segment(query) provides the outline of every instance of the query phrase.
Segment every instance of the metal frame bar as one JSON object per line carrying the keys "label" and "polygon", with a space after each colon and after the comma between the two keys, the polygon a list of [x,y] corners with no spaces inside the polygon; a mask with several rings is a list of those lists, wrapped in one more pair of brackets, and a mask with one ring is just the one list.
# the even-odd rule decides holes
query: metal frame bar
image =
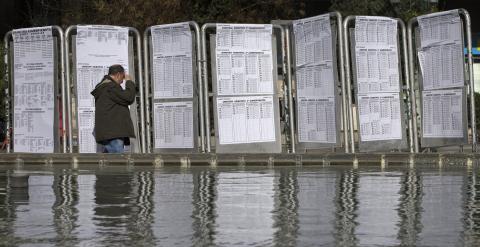
{"label": "metal frame bar", "polygon": [[[210,127],[209,99],[210,95],[208,85],[208,74],[207,70],[208,66],[207,61],[208,60],[207,53],[207,30],[216,28],[217,23],[206,23],[201,27],[202,49],[202,57],[201,61],[202,65],[202,77],[204,89],[204,104],[205,110],[206,146],[207,152],[211,152],[211,148],[210,139],[211,138]],[[272,27],[280,30],[281,32],[282,57],[283,65],[282,67],[283,73],[286,77],[289,90],[291,90],[292,80],[291,82],[290,55],[290,47],[289,39],[286,39],[287,33],[285,29],[280,25],[273,24]],[[295,129],[293,118],[293,103],[291,99],[291,93],[290,91],[289,102],[289,113],[290,117],[289,121],[292,121],[290,127],[290,136],[292,144],[292,152],[295,153],[294,129]],[[285,68],[285,63],[287,63],[288,69]]]}
{"label": "metal frame bar", "polygon": [[77,26],[70,26],[66,29],[65,34],[65,45],[64,47],[65,51],[64,53],[66,58],[65,61],[65,77],[66,79],[65,88],[67,99],[67,103],[68,109],[67,107],[68,123],[68,149],[69,153],[73,153],[73,141],[72,120],[72,111],[71,106],[72,108],[71,92],[72,88],[71,87],[71,79],[70,72],[71,74],[70,63],[70,48],[69,50],[70,42],[70,34],[74,28],[75,30]]}
{"label": "metal frame bar", "polygon": [[66,131],[65,129],[67,125],[67,117],[66,110],[67,106],[66,102],[65,81],[65,51],[64,47],[65,47],[64,33],[62,29],[58,26],[54,26],[60,34],[60,56],[61,64],[60,68],[61,78],[61,84],[62,106],[62,131],[63,149],[63,153],[67,153],[67,148]]}
{"label": "metal frame bar", "polygon": [[352,97],[351,83],[350,64],[349,47],[348,30],[348,26],[351,21],[354,20],[355,16],[349,16],[344,19],[343,24],[343,28],[344,48],[343,46],[344,61],[345,81],[346,85],[348,106],[348,117],[350,144],[350,153],[355,153],[354,131],[353,120]]}
{"label": "metal frame bar", "polygon": [[142,153],[146,153],[145,132],[145,101],[144,88],[142,60],[142,48],[141,35],[139,31],[135,28],[131,27],[128,27],[129,31],[134,33],[136,37],[137,49],[137,60],[136,60],[138,68],[138,76],[140,99],[140,128],[139,132],[141,140],[140,139],[141,147],[141,151]]}
{"label": "metal frame bar", "polygon": [[201,66],[200,68],[203,76],[199,79],[202,81],[204,93],[203,96],[205,111],[205,136],[206,152],[211,153],[211,142],[210,124],[209,101],[208,78],[207,66],[208,67],[207,61],[206,30],[210,28],[216,27],[216,24],[210,23],[205,23],[201,28],[201,49],[202,53],[201,62]]}
{"label": "metal frame bar", "polygon": [[10,66],[8,66],[10,61],[9,52],[10,47],[9,44],[9,37],[12,36],[12,31],[10,31],[5,34],[4,39],[4,49],[5,47],[4,64],[6,65],[5,76],[7,82],[7,86],[5,90],[5,103],[6,125],[6,137],[5,137],[8,142],[7,143],[7,153],[11,153],[10,142],[11,141],[10,134],[10,81]]}
{"label": "metal frame bar", "polygon": [[[292,85],[291,66],[291,60],[290,37],[290,31],[287,27],[286,29],[282,27],[285,34],[281,33],[282,42],[282,54],[282,62],[283,60],[282,66],[283,72],[287,71],[286,76],[287,76],[288,94],[289,116],[290,133],[291,149],[291,153],[296,153],[295,129],[295,121],[294,112],[295,112],[293,104],[293,89]],[[284,50],[286,45],[286,50],[285,52]],[[284,55],[286,51],[286,56]],[[284,63],[286,59],[286,64]],[[280,25],[277,27],[281,27]]]}
{"label": "metal frame bar", "polygon": [[409,134],[409,148],[411,153],[415,152],[414,145],[414,136],[417,132],[417,128],[414,128],[413,119],[416,117],[412,115],[412,106],[409,100],[413,97],[410,93],[413,87],[412,82],[410,79],[410,73],[408,60],[411,58],[408,55],[407,31],[406,26],[403,20],[397,19],[400,26],[401,36],[403,59],[404,78],[405,84],[405,89],[407,97],[407,102],[406,108],[409,114],[408,118]]}
{"label": "metal frame bar", "polygon": [[[147,41],[148,34],[151,30],[151,27],[149,27],[144,31],[143,36],[143,43],[144,51],[143,49],[144,67],[144,71],[143,71],[145,82],[145,109],[144,109],[147,115],[150,111],[149,94],[150,94],[149,89],[150,85],[149,66],[149,52],[148,39]],[[150,117],[147,117],[145,123],[146,127],[145,132],[146,130],[146,146],[147,144],[146,152],[148,153],[152,153],[151,142],[151,137],[150,130],[151,128]]]}
{"label": "metal frame bar", "polygon": [[[352,84],[351,74],[350,69],[351,69],[350,62],[350,53],[348,28],[352,21],[354,21],[357,16],[349,16],[343,21],[343,26],[344,49],[345,60],[344,67],[346,75],[346,79],[348,95],[349,114],[348,115],[349,119],[351,148],[351,153],[355,153],[355,145],[353,129],[354,126],[353,121],[352,92],[351,88]],[[412,88],[409,75],[409,67],[407,63],[407,51],[406,34],[405,23],[400,19],[396,17],[397,23],[397,29],[400,29],[401,39],[399,37],[399,45],[402,45],[402,49],[399,54],[399,63],[401,63],[401,55],[403,54],[404,58],[402,66],[404,70],[404,79],[406,86],[405,88],[407,91]],[[413,124],[412,120],[412,116],[408,119],[409,131],[409,144],[410,152],[414,151],[412,143],[414,138],[413,139],[412,133],[416,133],[416,130],[411,129]],[[402,83],[400,80],[400,92],[402,95]],[[410,108],[409,108],[407,103],[407,111],[411,114]],[[401,69],[399,72],[401,73]],[[410,92],[410,96],[412,95]],[[407,93],[407,97],[409,96]]]}
{"label": "metal frame bar", "polygon": [[[64,88],[65,86],[65,70],[64,66],[65,62],[64,45],[65,45],[64,38],[64,32],[60,26],[54,25],[52,28],[52,33],[54,29],[58,32],[58,36],[51,36],[59,38],[59,54],[57,63],[58,65],[60,76],[60,81],[59,85],[57,85],[61,92],[62,121],[62,131],[61,135],[62,139],[62,147],[63,153],[67,153],[66,129],[66,97]],[[6,137],[8,141],[7,148],[7,153],[11,153],[10,142],[10,89],[11,79],[14,76],[10,76],[10,69],[11,69],[9,52],[10,48],[9,41],[14,32],[10,31],[5,34],[4,39],[4,44],[5,52],[4,61],[7,66],[5,73],[7,84],[5,99],[6,115],[6,124],[7,130]]]}
{"label": "metal frame bar", "polygon": [[414,62],[413,49],[413,28],[412,30],[413,21],[416,17],[409,20],[408,25],[407,31],[408,35],[408,62],[410,70],[409,77],[412,78],[412,85],[410,89],[410,108],[412,116],[412,121],[414,129],[413,134],[413,144],[414,152],[417,153],[419,152],[419,146],[418,129],[416,103],[416,97],[415,88],[413,84],[415,80]]}
{"label": "metal frame bar", "polygon": [[467,10],[463,9],[459,9],[459,13],[464,16],[465,20],[465,26],[467,37],[467,49],[468,63],[470,90],[470,110],[471,118],[472,140],[472,151],[475,152],[477,151],[477,131],[476,124],[475,101],[474,79],[473,64],[472,54],[471,27],[471,21],[470,16]]}
{"label": "metal frame bar", "polygon": [[[136,28],[130,27],[126,27],[129,31],[133,33],[136,39],[137,47],[136,45],[137,58],[135,62],[133,60],[134,68],[136,63],[138,69],[138,73],[136,73],[137,80],[139,85],[140,109],[140,124],[139,128],[140,140],[140,144],[142,153],[145,153],[146,144],[145,143],[145,128],[144,95],[144,86],[142,74],[143,69],[142,64],[142,56],[141,37],[139,32]],[[78,25],[72,25],[67,28],[65,32],[65,69],[67,102],[68,108],[69,130],[69,152],[72,153],[73,151],[73,135],[71,127],[72,115],[71,93],[72,87],[71,81],[72,79],[70,65],[70,37],[72,32],[77,29]],[[135,46],[133,51],[135,54]]]}
{"label": "metal frame bar", "polygon": [[[198,98],[199,98],[200,132],[200,143],[201,151],[205,153],[205,142],[204,111],[203,100],[202,69],[202,62],[201,43],[200,28],[198,24],[193,21],[188,21],[189,25],[191,29],[195,32],[197,69],[197,89],[199,94]],[[151,31],[151,27],[148,27],[144,32],[143,40],[144,52],[144,61],[145,67],[144,71],[145,81],[145,92],[146,110],[147,116],[150,111],[149,95],[150,85],[149,71],[150,67],[149,58],[149,47],[148,42],[149,34]],[[151,133],[151,125],[149,116],[146,120],[146,132],[147,152],[152,154]]]}
{"label": "metal frame bar", "polygon": [[[466,85],[470,100],[470,121],[472,137],[472,151],[476,153],[477,145],[477,136],[475,107],[474,82],[473,62],[472,55],[471,28],[471,20],[468,11],[464,9],[457,9],[460,16],[463,16],[462,20],[464,23],[462,34],[466,35],[468,67],[468,85]],[[413,124],[418,131],[418,124],[416,120],[417,111],[416,110],[417,104],[415,90],[413,83],[418,83],[418,80],[414,80],[415,70],[414,52],[416,49],[414,46],[414,40],[415,36],[413,32],[416,24],[418,26],[418,18],[414,17],[408,21],[408,50],[409,60],[410,76],[412,79],[412,86],[410,90],[413,119]],[[414,142],[415,152],[419,152],[419,138],[416,130],[414,133]],[[465,62],[463,67],[465,68]]]}
{"label": "metal frame bar", "polygon": [[344,66],[345,65],[344,61],[345,57],[343,46],[344,48],[344,33],[342,29],[343,28],[342,15],[336,11],[330,14],[330,15],[337,18],[337,29],[339,44],[338,42],[339,49],[340,69],[339,68],[341,85],[342,101],[342,116],[343,122],[344,140],[345,152],[350,154],[350,146],[348,142],[350,136],[348,130],[349,114],[347,113],[348,109],[347,104],[347,95],[345,82],[346,78]]}

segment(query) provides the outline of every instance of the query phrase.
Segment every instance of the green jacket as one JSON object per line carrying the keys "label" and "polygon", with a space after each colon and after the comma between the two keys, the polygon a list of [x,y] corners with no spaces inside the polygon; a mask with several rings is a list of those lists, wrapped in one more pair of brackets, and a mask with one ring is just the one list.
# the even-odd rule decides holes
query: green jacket
{"label": "green jacket", "polygon": [[135,84],[131,81],[126,81],[126,86],[125,90],[109,76],[105,76],[102,80],[91,93],[95,98],[95,138],[97,143],[103,141],[116,138],[120,138],[135,137],[133,125],[128,106],[134,102],[136,93]]}

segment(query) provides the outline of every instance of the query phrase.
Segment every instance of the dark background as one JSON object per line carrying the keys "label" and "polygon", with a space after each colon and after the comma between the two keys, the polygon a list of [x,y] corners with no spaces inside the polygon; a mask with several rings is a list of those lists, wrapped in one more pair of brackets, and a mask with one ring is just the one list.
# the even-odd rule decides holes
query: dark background
{"label": "dark background", "polygon": [[[61,9],[68,5],[76,4],[80,4],[83,0],[0,0],[0,35],[3,37],[6,32],[13,29],[25,27],[31,27],[34,19],[41,15],[42,20],[45,25],[57,25],[64,26],[61,20]],[[480,32],[480,17],[476,5],[480,5],[480,1],[472,0],[433,0],[432,5],[436,5],[439,10],[446,10],[460,8],[466,9],[470,14],[472,21],[472,33]],[[297,0],[303,3],[304,12],[301,17],[308,17],[329,12],[332,4],[332,0]],[[45,10],[44,6],[47,4],[51,7],[49,10]],[[201,20],[191,19],[195,21],[199,22]],[[105,1],[108,2],[116,2],[114,1]],[[97,23],[88,23],[91,24],[99,24]],[[419,0],[426,2],[426,0]],[[204,2],[200,4],[205,4],[205,0]],[[198,2],[203,2],[199,0]]]}

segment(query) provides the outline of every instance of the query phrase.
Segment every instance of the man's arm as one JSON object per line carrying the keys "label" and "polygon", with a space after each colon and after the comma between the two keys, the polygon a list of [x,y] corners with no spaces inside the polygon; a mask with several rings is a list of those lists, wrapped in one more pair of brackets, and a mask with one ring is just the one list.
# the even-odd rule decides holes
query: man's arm
{"label": "man's arm", "polygon": [[122,89],[120,85],[116,85],[110,88],[110,98],[116,103],[127,106],[133,103],[134,102],[136,93],[134,81],[128,80],[125,82],[126,86],[125,90]]}

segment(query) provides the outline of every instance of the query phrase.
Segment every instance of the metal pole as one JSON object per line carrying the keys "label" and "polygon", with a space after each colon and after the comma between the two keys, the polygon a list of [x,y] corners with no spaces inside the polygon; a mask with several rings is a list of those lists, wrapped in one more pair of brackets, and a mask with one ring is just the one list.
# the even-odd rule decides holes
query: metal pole
{"label": "metal pole", "polygon": [[203,93],[202,66],[201,40],[200,29],[199,25],[193,21],[188,22],[195,32],[196,39],[197,65],[197,88],[199,96],[198,95],[200,122],[200,131],[201,151],[205,153],[205,128],[204,103],[202,99],[204,97]]}
{"label": "metal pole", "polygon": [[216,27],[216,24],[212,23],[207,23],[202,26],[201,30],[202,46],[202,65],[203,63],[202,70],[203,75],[202,78],[203,78],[205,111],[205,125],[206,131],[205,129],[207,152],[211,152],[210,135],[210,125],[209,102],[209,97],[208,80],[207,67],[206,34],[206,29]]}
{"label": "metal pole", "polygon": [[[404,75],[407,93],[408,96],[411,87],[408,62],[407,39],[406,28],[405,24],[402,20],[397,18],[397,20],[400,26],[400,29],[402,37],[402,51],[403,57],[404,57],[402,66],[404,70]],[[408,120],[409,132],[409,144],[410,152],[413,153],[414,151],[413,140],[414,142],[413,133],[414,132],[416,132],[416,127],[415,129],[413,128],[411,104],[410,101],[407,105],[407,109],[408,111],[410,116]]]}
{"label": "metal pole", "polygon": [[465,19],[465,26],[467,37],[467,45],[468,67],[469,74],[470,104],[471,123],[472,135],[472,152],[476,152],[477,140],[476,118],[475,107],[475,102],[474,79],[473,64],[472,53],[471,30],[471,21],[470,16],[467,10],[463,9],[459,9],[459,13],[463,15]]}
{"label": "metal pole", "polygon": [[350,64],[349,45],[348,26],[351,21],[354,20],[355,16],[349,16],[344,20],[343,25],[344,50],[345,60],[344,67],[347,90],[348,100],[348,112],[350,137],[351,153],[355,153],[355,148],[353,128],[353,117],[352,100],[351,85]]}
{"label": "metal pole", "polygon": [[411,117],[413,126],[412,131],[414,152],[417,153],[419,152],[418,134],[417,113],[416,99],[415,88],[415,69],[414,58],[413,37],[414,39],[413,32],[413,24],[417,21],[416,17],[409,20],[407,29],[408,35],[408,52],[409,74],[412,81],[410,89],[410,104],[411,112],[412,116]]}
{"label": "metal pole", "polygon": [[146,125],[146,142],[147,148],[146,146],[147,153],[152,153],[151,140],[151,125],[150,120],[151,118],[149,112],[151,112],[150,109],[150,104],[149,100],[150,96],[150,89],[149,66],[150,66],[149,59],[149,50],[148,39],[149,35],[148,35],[151,31],[151,27],[148,27],[144,32],[143,40],[144,54],[144,63],[145,67],[144,71],[145,85],[145,106],[146,116],[148,116],[145,121]]}
{"label": "metal pole", "polygon": [[136,28],[130,27],[128,27],[129,31],[131,31],[135,34],[136,38],[137,50],[137,60],[136,60],[138,67],[138,81],[139,85],[140,101],[140,120],[141,126],[140,124],[141,129],[140,134],[141,147],[141,151],[142,153],[146,153],[145,132],[145,115],[144,108],[145,110],[144,103],[144,87],[142,73],[143,69],[142,64],[142,55],[141,50],[142,52],[141,41],[141,36],[139,32]]}
{"label": "metal pole", "polygon": [[[288,92],[289,118],[290,126],[291,152],[296,153],[295,129],[293,99],[293,89],[292,85],[291,66],[291,61],[290,38],[290,31],[288,27],[286,29],[279,25],[273,25],[274,28],[279,28],[281,32],[282,50],[282,60],[283,60],[282,64],[283,74],[286,74],[287,78]],[[286,47],[286,54],[284,54],[284,47]],[[286,68],[285,65],[285,59],[286,61]]]}
{"label": "metal pole", "polygon": [[65,58],[66,56],[65,63],[66,86],[67,111],[68,119],[68,135],[69,149],[69,153],[73,153],[73,147],[72,114],[71,89],[71,82],[70,59],[70,53],[69,49],[70,45],[70,34],[72,31],[77,29],[77,25],[73,25],[68,27],[65,32]]}
{"label": "metal pole", "polygon": [[61,82],[60,89],[61,87],[62,107],[62,124],[63,128],[62,131],[63,153],[67,153],[67,149],[66,132],[65,130],[67,121],[66,120],[66,115],[67,117],[66,110],[67,105],[66,102],[65,81],[65,55],[64,44],[65,46],[64,38],[64,34],[62,29],[58,26],[52,26],[52,28],[56,30],[58,32],[60,41],[60,68]]}
{"label": "metal pole", "polygon": [[339,57],[340,61],[339,62],[341,67],[340,69],[340,73],[342,100],[342,117],[343,121],[344,139],[345,153],[349,153],[350,151],[348,130],[348,117],[347,108],[348,110],[347,104],[347,100],[345,84],[345,78],[344,59],[344,55],[343,44],[344,40],[342,28],[342,15],[338,12],[331,12],[331,16],[337,18],[337,28],[339,47]]}
{"label": "metal pole", "polygon": [[5,137],[7,141],[7,153],[11,153],[10,146],[10,93],[11,85],[10,76],[11,66],[9,56],[10,50],[9,42],[10,38],[12,35],[12,31],[10,31],[5,34],[4,38],[4,42],[5,52],[4,60],[6,67],[5,74],[5,78],[7,83],[7,87],[5,90],[5,98],[6,130],[6,137]]}

